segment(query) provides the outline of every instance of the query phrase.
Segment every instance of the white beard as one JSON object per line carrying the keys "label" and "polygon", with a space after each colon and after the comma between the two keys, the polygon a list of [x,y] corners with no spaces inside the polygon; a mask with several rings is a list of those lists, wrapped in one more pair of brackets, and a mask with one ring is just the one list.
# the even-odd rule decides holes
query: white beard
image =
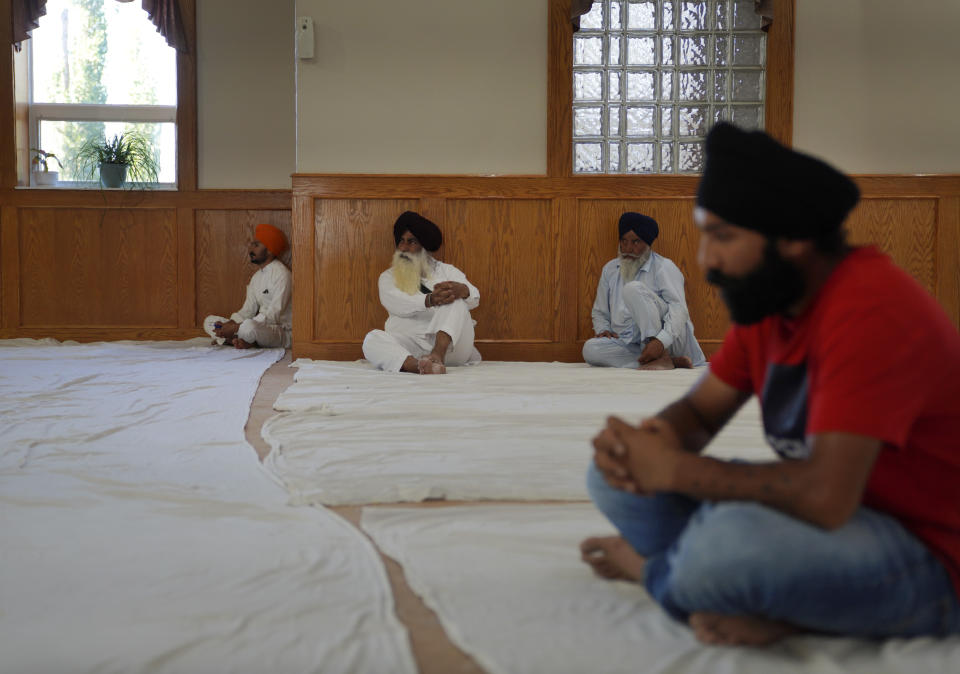
{"label": "white beard", "polygon": [[620,271],[622,282],[627,283],[633,281],[641,267],[646,263],[652,252],[649,248],[637,258],[627,257],[622,254],[619,255],[620,261]]}
{"label": "white beard", "polygon": [[395,250],[391,267],[394,277],[395,287],[409,295],[414,295],[420,292],[421,278],[429,279],[431,275],[430,270],[430,257],[426,251],[422,249],[417,253],[404,253]]}

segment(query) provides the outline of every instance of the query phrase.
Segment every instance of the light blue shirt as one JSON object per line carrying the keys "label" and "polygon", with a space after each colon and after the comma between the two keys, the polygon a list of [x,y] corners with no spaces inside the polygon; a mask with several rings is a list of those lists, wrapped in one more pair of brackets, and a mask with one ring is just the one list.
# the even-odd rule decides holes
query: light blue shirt
{"label": "light blue shirt", "polygon": [[[677,341],[687,337],[694,341],[693,328],[685,301],[684,285],[685,281],[682,273],[672,261],[652,251],[649,259],[641,266],[633,280],[640,282],[656,294],[667,304],[668,310],[663,319],[663,327],[655,337],[668,349]],[[607,330],[616,333],[624,343],[639,342],[642,338],[622,298],[623,282],[620,275],[620,258],[615,258],[606,264],[602,270],[592,311],[592,317],[595,335]]]}

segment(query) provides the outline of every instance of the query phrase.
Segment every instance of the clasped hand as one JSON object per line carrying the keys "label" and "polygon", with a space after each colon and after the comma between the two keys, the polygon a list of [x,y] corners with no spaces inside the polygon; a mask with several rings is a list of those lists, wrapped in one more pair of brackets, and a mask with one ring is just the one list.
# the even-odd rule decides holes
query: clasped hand
{"label": "clasped hand", "polygon": [[679,460],[683,454],[680,442],[672,426],[664,420],[656,417],[644,419],[639,426],[633,426],[616,417],[608,417],[606,426],[593,440],[595,465],[612,487],[633,493],[646,494],[672,490]]}
{"label": "clasped hand", "polygon": [[436,284],[432,291],[432,306],[445,305],[451,303],[457,299],[465,299],[469,294],[469,290],[465,284],[452,281],[444,281]]}
{"label": "clasped hand", "polygon": [[235,321],[230,320],[214,328],[214,334],[219,337],[230,340],[236,336],[239,326]]}

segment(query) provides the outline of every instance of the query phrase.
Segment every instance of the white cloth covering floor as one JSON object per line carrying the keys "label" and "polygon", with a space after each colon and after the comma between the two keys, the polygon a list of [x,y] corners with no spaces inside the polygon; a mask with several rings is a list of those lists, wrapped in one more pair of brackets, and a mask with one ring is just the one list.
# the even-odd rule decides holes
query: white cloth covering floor
{"label": "white cloth covering floor", "polygon": [[271,479],[244,438],[244,424],[261,375],[283,350],[236,350],[211,347],[207,341],[79,344],[28,340],[0,340],[0,673],[190,673],[415,672],[406,632],[393,614],[393,601],[382,563],[369,541],[349,524],[323,508],[289,508],[285,491]]}
{"label": "white cloth covering floor", "polygon": [[401,563],[410,586],[437,613],[450,638],[492,674],[581,674],[588,671],[609,674],[840,674],[956,674],[960,660],[960,637],[945,639],[894,639],[883,642],[816,636],[796,636],[765,648],[707,647],[696,641],[689,630],[665,615],[638,584],[597,579],[579,559],[578,543],[588,536],[613,534],[612,526],[589,504],[455,506],[427,508],[363,508],[361,524],[381,550]]}
{"label": "white cloth covering floor", "polygon": [[[281,394],[273,407],[282,413],[268,420],[261,433],[272,449],[264,464],[290,490],[292,503],[351,504],[387,503],[442,498],[453,500],[587,500],[584,475],[592,451],[590,441],[611,413],[635,423],[682,395],[704,373],[705,369],[644,372],[565,363],[485,362],[472,366],[450,368],[445,376],[421,376],[377,371],[363,361],[349,363],[299,359],[294,384]],[[720,457],[762,461],[776,460],[764,441],[758,403],[751,399],[717,438],[708,453]]]}

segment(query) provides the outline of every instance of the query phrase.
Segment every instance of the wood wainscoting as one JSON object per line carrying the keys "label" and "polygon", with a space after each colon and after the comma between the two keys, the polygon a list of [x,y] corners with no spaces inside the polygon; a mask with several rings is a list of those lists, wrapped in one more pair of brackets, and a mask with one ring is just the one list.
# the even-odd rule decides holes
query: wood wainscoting
{"label": "wood wainscoting", "polygon": [[46,190],[4,190],[0,219],[0,338],[20,337],[69,339],[81,341],[133,339],[181,339],[202,336],[201,323],[207,314],[229,315],[243,304],[246,282],[254,271],[247,258],[247,245],[258,222],[275,224],[291,236],[291,191],[146,191]]}
{"label": "wood wainscoting", "polygon": [[[461,268],[481,293],[481,304],[474,312],[478,348],[488,360],[579,361],[583,342],[593,335],[590,313],[601,266],[617,254],[617,218],[628,209],[649,214],[660,222],[661,234],[653,249],[674,261],[686,275],[687,301],[697,336],[708,356],[717,349],[728,326],[727,312],[717,294],[704,281],[697,265],[697,234],[692,217],[697,177],[682,176],[498,177],[295,175],[293,180],[294,302],[294,356],[324,359],[361,359],[361,343],[366,332],[382,327],[386,314],[378,300],[377,277],[389,264],[393,249],[392,224],[402,210],[416,210],[441,225],[445,240],[436,257]],[[873,243],[888,253],[938,299],[956,325],[960,325],[960,176],[864,176],[856,178],[864,197],[847,222],[850,238],[856,244]]]}
{"label": "wood wainscoting", "polygon": [[[227,314],[240,307],[251,270],[245,248],[256,222],[271,222],[292,235],[294,281],[294,354],[301,358],[360,359],[363,335],[382,326],[386,316],[377,296],[376,278],[388,265],[393,250],[392,223],[402,210],[416,210],[440,224],[446,240],[437,257],[460,267],[481,291],[481,304],[476,311],[478,348],[487,360],[579,360],[583,341],[592,336],[590,313],[600,267],[617,253],[617,219],[624,210],[644,211],[659,220],[662,230],[654,249],[675,261],[687,276],[687,300],[698,338],[708,356],[716,350],[727,327],[726,310],[713,290],[703,282],[696,260],[697,234],[691,220],[697,178],[685,176],[507,177],[296,175],[291,191],[139,191],[3,190],[0,197],[0,337],[50,337],[83,341],[130,339],[181,339],[203,335],[199,327],[205,314]],[[864,198],[847,223],[854,243],[874,243],[887,252],[938,299],[956,325],[960,325],[960,176],[870,176],[857,178]]]}

